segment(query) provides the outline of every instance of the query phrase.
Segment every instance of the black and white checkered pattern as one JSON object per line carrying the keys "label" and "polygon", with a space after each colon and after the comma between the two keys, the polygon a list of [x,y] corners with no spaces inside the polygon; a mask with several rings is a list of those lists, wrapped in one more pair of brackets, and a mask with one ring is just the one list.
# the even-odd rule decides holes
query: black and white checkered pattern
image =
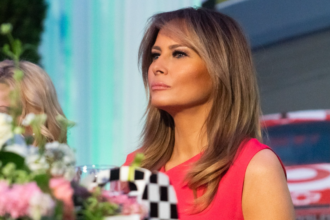
{"label": "black and white checkered pattern", "polygon": [[[109,182],[116,181],[128,182],[129,172],[129,167],[127,166],[123,166],[119,168],[112,168],[114,169],[100,171],[97,175],[95,182],[96,182],[98,186],[103,186]],[[141,168],[135,168],[134,171],[133,184],[130,184],[130,190],[133,191],[137,191],[138,193],[137,197],[141,197],[142,194],[144,190],[146,183],[150,182],[149,181],[149,178],[152,173],[149,170]],[[135,184],[136,187],[134,189],[134,184]]]}
{"label": "black and white checkered pattern", "polygon": [[[130,184],[130,190],[133,195],[137,196],[138,201],[140,201],[148,208],[149,212],[149,216],[144,220],[174,220],[178,219],[177,204],[177,199],[176,195],[175,190],[171,184],[167,175],[159,172],[153,173],[146,169],[139,168],[135,168],[134,173],[134,181],[131,182],[135,184]],[[123,167],[100,171],[94,179],[90,181],[88,188],[99,186],[103,186],[112,181],[120,181],[127,182],[129,174],[129,166],[121,166]],[[135,195],[134,192],[138,192]]]}
{"label": "black and white checkered pattern", "polygon": [[149,207],[149,216],[145,219],[154,220],[173,220],[178,219],[177,204],[177,200],[175,190],[171,184],[167,175],[163,173],[157,172],[158,173],[153,173],[150,177],[149,181],[146,185],[142,197],[142,203],[147,207]]}

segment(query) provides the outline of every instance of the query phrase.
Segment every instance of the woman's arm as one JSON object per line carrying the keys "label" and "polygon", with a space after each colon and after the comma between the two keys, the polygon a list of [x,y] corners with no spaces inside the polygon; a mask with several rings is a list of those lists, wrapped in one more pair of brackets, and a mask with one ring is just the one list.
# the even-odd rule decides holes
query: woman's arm
{"label": "woman's arm", "polygon": [[246,171],[243,190],[242,203],[243,214],[245,220],[293,220],[295,219],[293,206],[283,169],[276,155],[270,150],[266,149],[257,153],[250,162]]}

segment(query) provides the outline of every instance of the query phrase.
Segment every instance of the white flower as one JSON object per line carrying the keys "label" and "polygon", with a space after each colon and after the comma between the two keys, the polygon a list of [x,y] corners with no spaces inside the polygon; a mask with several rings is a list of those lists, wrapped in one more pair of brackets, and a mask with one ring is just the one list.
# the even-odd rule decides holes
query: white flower
{"label": "white flower", "polygon": [[43,193],[35,193],[30,200],[29,204],[29,208],[28,213],[29,211],[29,216],[34,220],[39,220],[44,216],[48,216],[52,214],[55,206],[55,202],[53,200],[50,195]]}
{"label": "white flower", "polygon": [[[28,166],[31,171],[35,171],[46,170],[49,168],[49,165],[45,157],[40,155],[37,148],[32,146],[29,148],[31,148],[30,151],[25,159],[25,162],[27,166]],[[34,148],[36,149],[33,149]]]}
{"label": "white flower", "polygon": [[51,174],[54,176],[61,176],[71,181],[75,174],[75,157],[74,153],[67,144],[61,144],[57,142],[46,143],[44,154],[40,155],[39,148],[31,146],[28,148],[28,152],[25,161],[30,170],[35,171],[44,171],[49,169]]}
{"label": "white flower", "polygon": [[73,151],[67,144],[61,143],[54,141],[56,142],[47,143],[45,147],[45,156],[50,159],[54,161],[60,161],[66,164],[67,165],[74,165],[75,163],[75,155]]}
{"label": "white flower", "polygon": [[56,150],[60,148],[59,147],[61,144],[59,142],[55,141],[53,142],[47,143],[45,147],[46,150],[48,151],[52,150]]}
{"label": "white flower", "polygon": [[72,181],[76,173],[75,168],[74,166],[70,166],[69,168],[68,166],[64,174],[64,178],[70,181]]}
{"label": "white flower", "polygon": [[75,167],[74,169],[75,161],[75,156],[73,151],[67,144],[56,142],[50,142],[52,143],[47,143],[45,146],[45,154],[44,154],[48,161],[51,161],[51,174],[55,176],[62,176],[67,179],[71,181],[73,179],[75,172]]}
{"label": "white flower", "polygon": [[27,155],[27,151],[28,151],[26,147],[27,146],[22,145],[14,144],[12,145],[6,146],[5,151],[7,151],[12,152],[21,156],[24,157]]}
{"label": "white flower", "polygon": [[58,161],[54,163],[53,163],[51,167],[51,174],[54,176],[59,176],[63,177],[68,180],[70,181],[74,178],[75,172],[75,167],[73,166],[69,166],[62,162]]}
{"label": "white flower", "polygon": [[7,140],[13,137],[12,128],[11,121],[12,123],[12,117],[6,114],[2,113],[0,113],[0,150],[4,144],[5,142],[6,144]]}
{"label": "white flower", "polygon": [[29,126],[31,123],[35,118],[36,117],[34,113],[29,113],[29,115],[28,113],[22,121],[22,125],[25,126]]}
{"label": "white flower", "polygon": [[51,174],[54,176],[63,176],[66,170],[66,164],[64,164],[64,163],[60,161],[57,161],[53,163],[51,169]]}

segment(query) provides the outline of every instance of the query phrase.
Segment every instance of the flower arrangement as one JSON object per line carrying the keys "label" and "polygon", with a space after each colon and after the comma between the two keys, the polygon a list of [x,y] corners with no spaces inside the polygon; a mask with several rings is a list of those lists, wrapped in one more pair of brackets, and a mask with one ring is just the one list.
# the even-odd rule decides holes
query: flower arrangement
{"label": "flower arrangement", "polygon": [[[114,193],[95,186],[91,191],[72,180],[75,174],[75,160],[74,151],[65,143],[54,142],[48,143],[46,139],[41,135],[40,127],[44,124],[47,119],[47,115],[43,114],[28,114],[22,119],[22,107],[20,101],[20,82],[23,77],[23,73],[19,68],[19,58],[24,49],[20,41],[11,37],[11,32],[12,28],[10,24],[4,24],[0,26],[0,33],[8,37],[10,44],[3,45],[2,51],[14,61],[16,68],[14,73],[14,77],[17,82],[17,87],[11,91],[10,98],[11,102],[8,115],[0,112],[0,220],[57,220],[64,219],[71,220],[75,219],[98,220],[116,218],[121,215],[126,216],[131,216],[135,219],[143,218],[146,212],[135,197],[131,197],[126,194]],[[68,120],[62,116],[57,116],[57,120],[61,126],[63,131],[74,126],[74,122]],[[25,136],[25,129],[32,129],[34,136]],[[134,163],[135,168],[140,164]],[[38,146],[32,146],[38,142]]]}

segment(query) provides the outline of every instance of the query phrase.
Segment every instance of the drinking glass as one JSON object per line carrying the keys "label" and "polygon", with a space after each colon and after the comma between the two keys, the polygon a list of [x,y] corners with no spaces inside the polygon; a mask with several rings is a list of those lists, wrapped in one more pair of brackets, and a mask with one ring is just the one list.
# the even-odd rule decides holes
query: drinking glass
{"label": "drinking glass", "polygon": [[[79,183],[82,183],[85,178],[92,176],[95,178],[97,178],[98,173],[105,170],[109,170],[115,168],[117,168],[117,166],[109,165],[83,165],[81,166],[77,166],[76,169],[74,180]],[[112,182],[108,182],[105,186],[105,189],[112,191],[120,191],[120,188],[119,190],[120,185],[117,180]]]}

